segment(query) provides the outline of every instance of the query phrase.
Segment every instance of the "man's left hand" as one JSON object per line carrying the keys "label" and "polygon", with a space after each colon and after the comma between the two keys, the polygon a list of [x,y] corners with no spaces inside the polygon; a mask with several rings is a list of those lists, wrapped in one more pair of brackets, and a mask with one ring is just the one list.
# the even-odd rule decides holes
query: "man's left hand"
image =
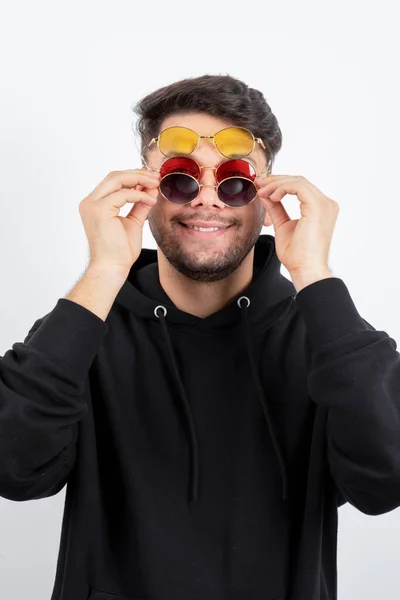
{"label": "man's left hand", "polygon": [[[271,175],[264,178],[254,180],[258,190],[257,194],[264,204],[271,219],[275,233],[276,252],[280,261],[289,272],[296,287],[297,291],[317,280],[333,276],[328,265],[330,247],[334,229],[339,211],[338,203],[326,196],[314,185],[302,176],[276,175]],[[296,194],[300,203],[301,219],[290,219],[281,201],[286,194]]]}

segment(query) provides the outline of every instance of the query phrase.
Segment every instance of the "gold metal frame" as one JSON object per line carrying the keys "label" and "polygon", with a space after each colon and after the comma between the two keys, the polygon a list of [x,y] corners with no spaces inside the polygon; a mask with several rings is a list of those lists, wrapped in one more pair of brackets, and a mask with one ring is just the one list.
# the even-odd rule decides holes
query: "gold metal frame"
{"label": "gold metal frame", "polygon": [[[191,175],[177,171],[172,171],[160,179],[160,185],[165,177],[174,174],[181,174],[190,177],[196,181],[199,187],[197,195],[191,200],[185,203],[182,203],[182,205],[188,204],[197,198],[200,193],[202,187],[210,187],[218,189],[221,184],[228,179],[237,178],[250,180],[253,185],[255,190],[255,194],[252,200],[246,204],[238,207],[232,207],[225,203],[218,195],[218,199],[226,206],[230,208],[239,208],[247,206],[254,201],[257,196],[257,188],[253,180],[245,177],[234,176],[225,178],[216,185],[206,184],[201,184],[196,178]],[[242,159],[229,159],[220,163],[217,167],[206,166],[200,165],[194,158],[189,158],[201,169],[212,169],[213,171],[217,171],[221,165],[231,160],[244,160]],[[267,177],[271,172],[270,167],[259,175],[254,167],[249,161],[243,161],[248,163],[255,171],[257,177]],[[142,156],[143,163],[148,170],[160,173],[161,169],[155,169],[148,166],[143,157]],[[166,197],[160,189],[160,192],[165,199],[173,203],[173,202]],[[183,158],[187,158],[187,154],[181,157]],[[168,158],[179,158],[177,156]]]}
{"label": "gold metal frame", "polygon": [[194,152],[198,146],[201,139],[211,139],[216,150],[224,157],[229,158],[220,151],[217,146],[214,139],[218,134],[227,129],[242,129],[248,132],[252,136],[253,140],[253,145],[251,150],[246,154],[241,156],[245,157],[249,155],[254,149],[256,142],[260,144],[265,151],[266,147],[261,138],[255,138],[252,132],[246,128],[239,126],[232,126],[226,127],[220,130],[215,134],[211,136],[202,136],[190,128],[182,126],[172,126],[165,129],[160,133],[158,137],[152,139],[143,149],[150,147],[155,142],[157,143],[157,147],[164,156],[168,156],[161,149],[159,145],[159,141],[161,134],[169,129],[181,128],[188,130],[192,132],[198,136],[197,144],[194,148],[187,156]]}

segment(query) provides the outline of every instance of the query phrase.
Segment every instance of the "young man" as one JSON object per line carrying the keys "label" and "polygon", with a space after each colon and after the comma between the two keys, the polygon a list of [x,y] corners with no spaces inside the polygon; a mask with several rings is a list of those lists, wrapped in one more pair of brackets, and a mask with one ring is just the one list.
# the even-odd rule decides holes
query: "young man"
{"label": "young man", "polygon": [[[206,76],[176,82],[144,98],[137,107],[143,159],[142,169],[112,173],[79,205],[90,245],[90,268],[77,286],[44,317],[35,322],[24,343],[15,343],[0,361],[0,495],[18,502],[52,496],[68,485],[53,600],[332,600],[337,598],[336,560],[338,507],[347,501],[365,514],[378,515],[400,506],[400,449],[398,427],[400,416],[400,363],[396,343],[385,331],[377,331],[359,315],[344,282],[329,271],[328,253],[339,206],[302,177],[270,174],[273,161],[282,143],[277,120],[260,92],[229,76]],[[298,195],[303,218],[292,222],[280,202],[286,193]],[[141,231],[147,217],[158,250],[141,249]],[[128,200],[135,204],[127,217],[119,218],[119,208]],[[274,226],[275,236],[260,235],[263,226]],[[280,274],[281,263],[289,270],[292,282]]]}

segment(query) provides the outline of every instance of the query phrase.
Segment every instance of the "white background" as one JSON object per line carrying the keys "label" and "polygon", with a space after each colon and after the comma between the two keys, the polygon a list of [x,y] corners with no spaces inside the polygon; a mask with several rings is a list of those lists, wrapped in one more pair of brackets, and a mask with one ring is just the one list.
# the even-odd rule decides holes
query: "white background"
{"label": "white background", "polygon": [[[362,2],[233,3],[226,0],[218,3],[134,2],[0,2],[0,198],[1,208],[0,231],[0,356],[17,341],[22,341],[35,320],[48,313],[75,284],[87,265],[88,248],[78,209],[79,202],[112,170],[140,168],[138,144],[131,129],[135,119],[130,107],[143,96],[178,79],[206,74],[229,74],[262,91],[283,131],[283,146],[274,165],[274,174],[302,174],[341,206],[331,247],[330,264],[335,276],[343,278],[361,315],[375,327],[400,341],[399,224],[400,214],[399,163],[400,118],[399,69],[400,46],[398,28],[400,13],[398,1]],[[45,500],[17,503],[0,498],[0,597],[9,600],[49,600],[55,576],[65,489],[56,496]],[[370,600],[399,598],[400,510],[370,518],[347,504],[339,510],[338,576],[339,600]],[[297,197],[286,196],[283,202],[292,218],[300,217]],[[144,247],[156,248],[147,223],[144,232]],[[120,213],[124,216],[132,205],[127,205]],[[272,226],[262,232],[274,234]]]}

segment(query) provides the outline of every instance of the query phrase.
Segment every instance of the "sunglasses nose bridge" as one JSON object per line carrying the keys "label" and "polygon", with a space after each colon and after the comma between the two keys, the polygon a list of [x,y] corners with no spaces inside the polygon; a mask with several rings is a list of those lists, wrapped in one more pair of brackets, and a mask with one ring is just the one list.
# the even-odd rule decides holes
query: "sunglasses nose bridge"
{"label": "sunglasses nose bridge", "polygon": [[212,187],[217,189],[218,185],[213,185],[205,183],[201,183],[201,180],[203,177],[204,172],[207,172],[207,170],[211,170],[212,172],[209,177],[213,180],[218,184],[217,174],[218,168],[218,167],[207,166],[203,165],[198,165],[200,170],[199,179],[198,178],[198,183],[200,187]]}
{"label": "sunglasses nose bridge", "polygon": [[218,187],[218,185],[206,184],[199,183],[199,188],[203,187],[207,187],[216,188]]}
{"label": "sunglasses nose bridge", "polygon": [[200,175],[199,180],[200,180],[202,176],[203,170],[212,170],[213,172],[213,177],[217,180],[218,175],[217,174],[219,167],[218,167],[199,165],[200,173]]}
{"label": "sunglasses nose bridge", "polygon": [[198,137],[198,144],[202,138],[203,139],[210,140],[216,150],[217,151],[221,154],[225,156],[221,151],[217,144],[215,140],[215,135],[208,136],[204,136],[200,135]]}
{"label": "sunglasses nose bridge", "polygon": [[[218,186],[218,181],[216,172],[217,172],[219,167],[202,165],[198,165],[199,167],[199,177],[197,178],[198,192],[196,198],[192,201],[193,203],[202,202],[206,204],[214,204],[217,202],[223,204],[218,197],[218,201],[216,197]],[[203,191],[202,188],[212,188],[215,192],[203,195]],[[205,177],[205,182],[202,182],[203,176],[208,172],[206,171],[211,171],[208,176]]]}

